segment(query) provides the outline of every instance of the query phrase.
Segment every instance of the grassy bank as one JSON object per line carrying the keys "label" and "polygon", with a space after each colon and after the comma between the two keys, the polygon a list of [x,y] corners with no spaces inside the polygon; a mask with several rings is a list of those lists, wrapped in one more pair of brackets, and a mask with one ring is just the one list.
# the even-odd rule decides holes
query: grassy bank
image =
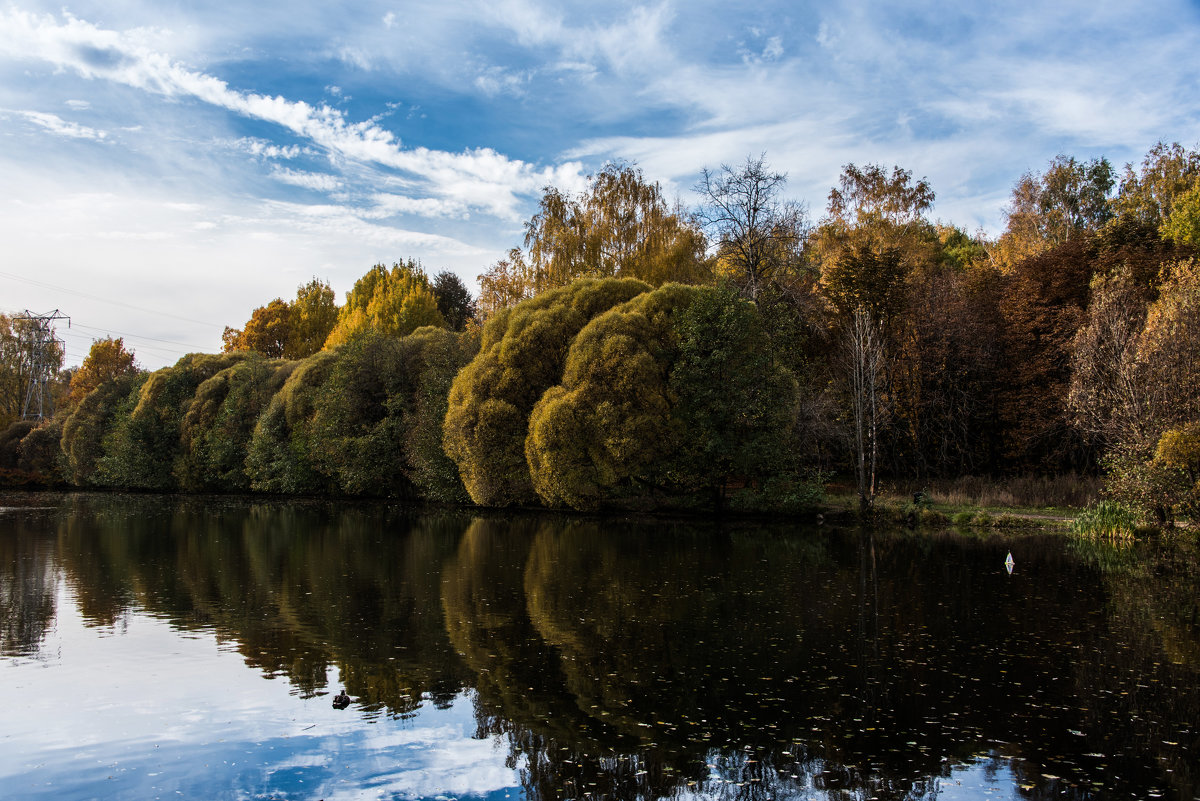
{"label": "grassy bank", "polygon": [[[1081,512],[1100,497],[1102,483],[1099,478],[1073,475],[1051,477],[1027,476],[999,479],[969,476],[940,480],[887,482],[882,485],[875,502],[875,514],[879,520],[921,526],[953,526],[963,528],[1067,528]],[[833,482],[826,486],[828,505],[837,513],[852,513],[858,509],[859,500],[853,486],[843,482]]]}

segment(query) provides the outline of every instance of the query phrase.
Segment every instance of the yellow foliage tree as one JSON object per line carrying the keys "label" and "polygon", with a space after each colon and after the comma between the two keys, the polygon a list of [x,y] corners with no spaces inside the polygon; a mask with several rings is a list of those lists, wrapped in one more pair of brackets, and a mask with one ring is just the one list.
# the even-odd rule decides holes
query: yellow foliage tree
{"label": "yellow foliage tree", "polygon": [[137,368],[133,352],[126,351],[122,338],[108,338],[95,340],[81,366],[72,376],[70,384],[70,403],[76,405],[93,390],[104,382],[113,380],[123,375],[136,372]]}
{"label": "yellow foliage tree", "polygon": [[357,281],[353,289],[348,293],[345,305],[339,310],[337,322],[325,342],[325,347],[330,348],[343,344],[364,331],[373,330],[396,337],[404,336],[423,326],[446,327],[445,321],[438,309],[437,300],[429,281],[418,262],[411,259],[407,262],[395,263],[389,271],[382,263],[376,265]]}

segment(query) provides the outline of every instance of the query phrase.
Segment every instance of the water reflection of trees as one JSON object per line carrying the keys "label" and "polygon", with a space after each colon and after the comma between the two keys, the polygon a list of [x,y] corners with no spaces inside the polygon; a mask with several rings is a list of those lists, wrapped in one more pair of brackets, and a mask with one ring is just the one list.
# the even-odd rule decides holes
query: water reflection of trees
{"label": "water reflection of trees", "polygon": [[369,508],[346,508],[323,504],[248,504],[217,499],[166,502],[86,499],[90,513],[64,516],[59,535],[70,582],[76,587],[85,619],[97,624],[109,623],[115,611],[133,603],[183,629],[205,628],[236,647],[248,664],[272,675],[284,676],[305,695],[325,690],[328,666],[335,664],[347,689],[367,706],[397,714],[411,713],[426,697],[444,705],[466,686],[466,673],[449,647],[441,617],[439,564],[452,551],[464,523],[452,517],[416,517]]}
{"label": "water reflection of trees", "polygon": [[55,581],[55,566],[53,556],[53,541],[46,537],[44,525],[28,518],[27,513],[14,509],[0,509],[0,652],[0,656],[34,656],[56,616]]}
{"label": "water reflection of trees", "polygon": [[[525,524],[518,538],[505,526],[476,524],[447,568],[445,604],[452,640],[479,675],[480,730],[507,733],[514,749],[528,760],[527,789],[536,797],[571,797],[583,792],[652,798],[702,784],[707,792],[784,797],[819,790],[861,790],[880,798],[912,798],[934,793],[934,778],[948,776],[952,767],[989,758],[1009,768],[1033,796],[1086,797],[1095,781],[1133,789],[1167,781],[1190,788],[1187,776],[1166,777],[1156,764],[1163,746],[1135,735],[1108,745],[1124,753],[1119,772],[1105,773],[1082,736],[1098,703],[1095,689],[1079,686],[1081,656],[1114,674],[1129,670],[1098,625],[1108,600],[1093,568],[1064,552],[1057,538],[1029,538],[1012,542],[897,536],[830,537],[758,532],[713,535],[591,525]],[[1001,565],[1010,547],[1026,574],[1009,578]]]}
{"label": "water reflection of trees", "polygon": [[[1012,773],[1032,797],[1088,797],[1098,781],[1107,792],[1136,793],[1162,785],[1193,798],[1200,714],[1195,550],[1176,547],[1129,557],[1071,551],[1056,537],[973,539],[953,536],[714,529],[694,526],[574,522],[545,518],[419,517],[377,507],[84,497],[58,527],[60,555],[86,621],[110,626],[136,605],[183,628],[212,630],[263,672],[285,676],[305,694],[324,690],[328,666],[337,665],[350,692],[370,707],[405,716],[425,699],[446,704],[464,688],[473,687],[479,735],[503,735],[532,798],[678,796],[693,791],[729,799],[784,798],[848,792],[887,799],[928,797],[956,766],[980,763]],[[23,573],[23,607],[46,619],[42,586]],[[5,643],[37,640],[46,623],[9,633],[6,614]],[[1011,577],[1002,568],[1010,548],[1019,566]],[[35,545],[11,537],[0,544],[19,551]]]}

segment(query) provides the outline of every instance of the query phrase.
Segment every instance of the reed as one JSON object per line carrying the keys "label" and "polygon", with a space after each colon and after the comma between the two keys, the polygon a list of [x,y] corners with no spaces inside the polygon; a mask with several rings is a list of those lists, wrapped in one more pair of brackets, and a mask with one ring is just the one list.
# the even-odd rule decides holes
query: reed
{"label": "reed", "polygon": [[1115,501],[1102,501],[1083,510],[1072,523],[1069,530],[1071,535],[1083,538],[1121,541],[1132,540],[1135,535],[1137,521],[1131,511]]}

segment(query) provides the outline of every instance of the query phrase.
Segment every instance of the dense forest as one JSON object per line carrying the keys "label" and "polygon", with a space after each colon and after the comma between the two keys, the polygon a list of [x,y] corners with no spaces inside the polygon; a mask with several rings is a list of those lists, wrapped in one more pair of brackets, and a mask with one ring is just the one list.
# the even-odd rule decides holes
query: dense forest
{"label": "dense forest", "polygon": [[829,475],[845,476],[869,508],[883,479],[1102,473],[1111,497],[1158,524],[1200,516],[1200,152],[1161,142],[1120,174],[1104,159],[1082,161],[1063,155],[1015,182],[1002,234],[994,238],[931,218],[935,190],[900,167],[846,165],[819,218],[785,196],[786,180],[760,157],[702,173],[693,210],[671,202],[632,165],[610,164],[578,196],[547,188],[519,246],[480,275],[477,297],[450,271],[431,276],[415,260],[371,267],[338,304],[332,287],[317,279],[253,311],[241,328],[226,328],[221,354],[189,354],[173,366],[146,374],[120,340],[97,340],[80,368],[58,374],[55,415],[43,420],[20,419],[31,370],[24,321],[0,316],[0,468],[6,481],[144,490],[362,495],[498,506],[533,505],[579,509],[719,508],[788,511],[814,506]]}

